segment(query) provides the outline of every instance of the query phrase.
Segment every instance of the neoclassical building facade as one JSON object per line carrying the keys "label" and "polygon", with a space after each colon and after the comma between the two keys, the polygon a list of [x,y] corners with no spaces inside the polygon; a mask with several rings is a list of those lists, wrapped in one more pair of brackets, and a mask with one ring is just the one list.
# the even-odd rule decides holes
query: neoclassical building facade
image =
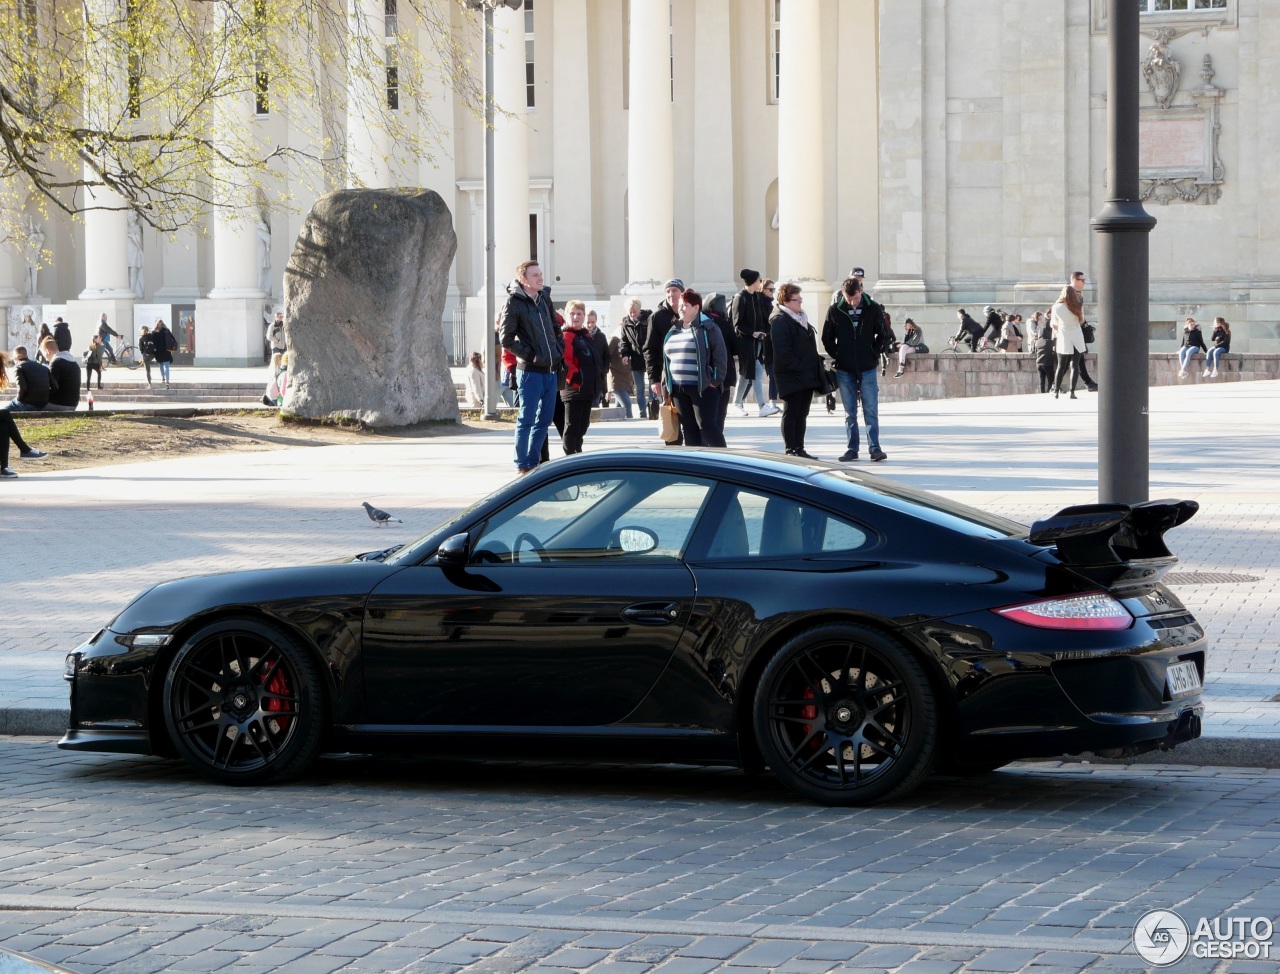
{"label": "neoclassical building facade", "polygon": [[[908,313],[937,334],[953,325],[957,306],[1044,307],[1077,267],[1096,279],[1096,245],[1089,223],[1105,201],[1106,1],[1102,0],[955,2],[944,0],[524,0],[524,10],[495,12],[497,102],[511,113],[496,124],[496,284],[505,287],[517,262],[536,255],[557,300],[585,298],[615,317],[629,294],[651,299],[670,276],[706,292],[735,290],[743,266],[827,292],[858,264],[899,321]],[[184,353],[198,365],[260,362],[263,314],[283,303],[282,272],[314,193],[346,184],[423,186],[440,192],[454,213],[459,245],[450,279],[446,342],[454,356],[484,345],[484,125],[440,84],[431,105],[443,136],[431,157],[410,157],[379,122],[382,113],[403,111],[390,90],[354,93],[335,120],[349,151],[343,180],[297,180],[293,209],[264,210],[260,222],[209,217],[206,225],[168,238],[114,214],[48,221],[41,229],[54,262],[33,277],[22,252],[0,254],[0,306],[8,306],[12,346],[24,307],[39,321],[64,313],[79,341],[104,311],[121,331],[164,316],[190,333]],[[1182,317],[1222,315],[1233,323],[1236,349],[1280,350],[1280,191],[1265,173],[1280,153],[1280,116],[1269,94],[1280,90],[1280,0],[1131,0],[1141,6],[1145,51],[1133,83],[1141,90],[1142,188],[1158,225],[1151,237],[1151,348],[1171,348]],[[259,112],[250,104],[241,120],[277,142],[303,137],[286,110]],[[458,5],[453,28],[482,56],[478,14]],[[357,0],[360,15],[392,23],[393,0]]]}

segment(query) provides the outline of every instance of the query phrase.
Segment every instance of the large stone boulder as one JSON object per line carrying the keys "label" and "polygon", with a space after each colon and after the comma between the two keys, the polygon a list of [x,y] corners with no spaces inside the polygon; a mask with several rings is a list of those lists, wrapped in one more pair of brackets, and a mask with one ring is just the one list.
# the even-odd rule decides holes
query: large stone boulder
{"label": "large stone boulder", "polygon": [[357,419],[373,427],[403,426],[431,420],[459,420],[455,387],[449,371],[442,322],[450,266],[457,246],[450,211],[438,193],[417,189],[351,189],[330,193],[319,199],[307,215],[284,273],[286,335],[290,372],[283,412],[303,417]]}

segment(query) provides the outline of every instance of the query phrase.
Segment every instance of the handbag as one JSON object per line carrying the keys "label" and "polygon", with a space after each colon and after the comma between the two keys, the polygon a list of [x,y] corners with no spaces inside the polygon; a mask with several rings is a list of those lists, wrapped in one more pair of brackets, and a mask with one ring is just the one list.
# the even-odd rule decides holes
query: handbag
{"label": "handbag", "polygon": [[1085,322],[1081,326],[1084,342],[1088,345],[1096,342],[1096,329],[1091,323]]}
{"label": "handbag", "polygon": [[928,346],[925,343],[921,342],[915,346],[915,354],[928,354],[929,350]]}
{"label": "handbag", "polygon": [[650,421],[658,421],[659,419],[661,402],[656,398],[650,397],[647,401],[646,407],[647,417]]}
{"label": "handbag", "polygon": [[997,343],[997,348],[1001,350],[1007,350],[1010,344],[1009,339],[1005,338],[1001,338]]}
{"label": "handbag", "polygon": [[680,437],[678,411],[674,403],[667,402],[660,405],[659,412],[659,421],[660,437],[663,442],[669,444],[676,443]]}
{"label": "handbag", "polygon": [[838,377],[834,369],[823,367],[821,371],[822,386],[820,391],[825,395],[831,395],[838,391],[839,387]]}

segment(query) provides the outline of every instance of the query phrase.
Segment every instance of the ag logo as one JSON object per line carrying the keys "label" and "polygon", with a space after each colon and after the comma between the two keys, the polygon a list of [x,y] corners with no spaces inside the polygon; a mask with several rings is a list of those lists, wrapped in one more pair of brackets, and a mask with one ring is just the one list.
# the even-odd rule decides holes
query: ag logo
{"label": "ag logo", "polygon": [[1135,926],[1133,934],[1134,945],[1139,955],[1146,961],[1157,967],[1164,967],[1177,963],[1186,955],[1190,940],[1190,931],[1184,920],[1175,912],[1167,910],[1153,910],[1142,916]]}

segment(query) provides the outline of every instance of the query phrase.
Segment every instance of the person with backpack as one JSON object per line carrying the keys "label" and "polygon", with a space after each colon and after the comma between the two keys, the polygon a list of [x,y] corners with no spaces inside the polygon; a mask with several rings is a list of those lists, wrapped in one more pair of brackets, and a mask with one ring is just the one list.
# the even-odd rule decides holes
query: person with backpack
{"label": "person with backpack", "polygon": [[645,349],[648,332],[650,312],[642,308],[642,304],[639,298],[633,298],[629,301],[627,314],[622,318],[618,349],[626,367],[630,369],[639,418],[643,419],[648,416],[648,390],[645,378]]}
{"label": "person with backpack", "polygon": [[174,352],[178,346],[176,338],[163,320],[158,319],[152,335],[153,352],[155,359],[159,366],[165,390],[170,390],[171,367]]}

